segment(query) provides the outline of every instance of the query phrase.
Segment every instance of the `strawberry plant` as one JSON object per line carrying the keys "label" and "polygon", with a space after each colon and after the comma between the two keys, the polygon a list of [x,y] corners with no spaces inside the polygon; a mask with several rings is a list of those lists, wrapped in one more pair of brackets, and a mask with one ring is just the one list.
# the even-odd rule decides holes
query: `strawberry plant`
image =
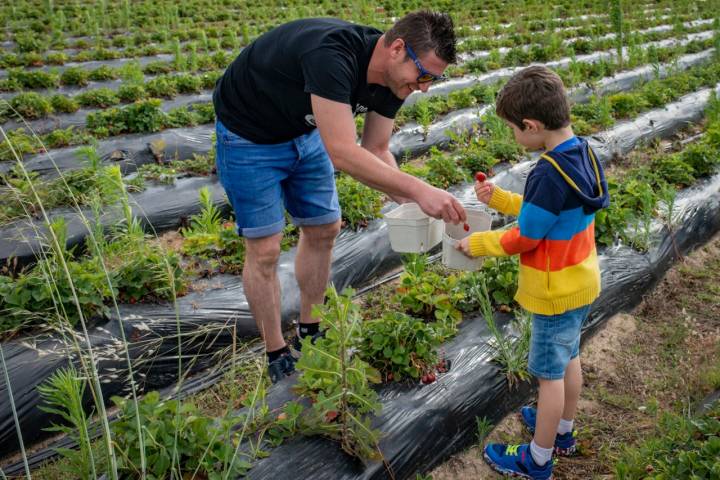
{"label": "strawberry plant", "polygon": [[47,55],[45,59],[45,63],[49,65],[64,65],[68,61],[68,57],[65,53],[61,52],[52,52]]}
{"label": "strawberry plant", "polygon": [[104,81],[116,79],[119,75],[117,71],[111,67],[106,65],[102,65],[88,73],[88,79],[94,81]]}
{"label": "strawberry plant", "polygon": [[340,174],[336,179],[336,185],[343,218],[343,226],[356,230],[360,228],[367,227],[369,221],[381,216],[380,212],[383,205],[381,193],[364,185],[348,175]]}
{"label": "strawberry plant", "polygon": [[141,99],[144,99],[147,95],[144,87],[142,84],[130,83],[124,83],[118,88],[117,95],[121,102],[127,103],[134,102]]}
{"label": "strawberry plant", "polygon": [[153,163],[142,165],[138,170],[139,175],[146,180],[151,180],[156,182],[172,184],[176,178],[186,175],[197,176],[206,176],[215,173],[215,165],[214,150],[211,154],[203,155],[193,154],[193,158],[185,160],[175,160],[171,162],[161,164]]}
{"label": "strawberry plant", "polygon": [[439,151],[436,147],[432,147],[429,154],[430,157],[425,164],[428,168],[427,181],[432,185],[442,189],[445,189],[452,185],[460,183],[464,180],[466,176],[456,163],[452,157]]}
{"label": "strawberry plant", "polygon": [[88,83],[89,75],[87,71],[79,67],[69,67],[62,72],[60,76],[60,84],[68,86],[86,86]]}
{"label": "strawberry plant", "polygon": [[436,324],[424,321],[399,312],[387,312],[380,318],[363,322],[361,339],[358,347],[360,357],[382,373],[383,377],[388,381],[399,381],[408,377],[418,380],[424,374],[433,371],[438,361],[437,347],[441,344],[442,336],[438,334]]}
{"label": "strawberry plant", "polygon": [[[209,190],[206,187],[200,190],[200,201],[202,208],[200,213],[191,217],[189,227],[181,229],[180,233],[184,237],[182,251],[186,256],[209,261],[211,269],[231,273],[241,273],[245,255],[245,247],[243,239],[238,235],[235,224],[231,221],[223,221],[220,210],[213,203]],[[286,250],[298,242],[298,233],[296,227],[290,223],[285,227],[281,246],[282,250]]]}
{"label": "strawberry plant", "polygon": [[16,113],[22,117],[29,120],[45,117],[52,112],[52,105],[46,98],[34,92],[30,92],[17,95],[9,102],[15,112],[8,112],[12,114]]}
{"label": "strawberry plant", "polygon": [[360,459],[377,459],[381,456],[378,448],[379,432],[372,429],[367,414],[378,413],[381,407],[376,392],[371,388],[371,384],[380,382],[380,374],[357,355],[352,355],[352,351],[359,339],[362,321],[358,305],[352,302],[353,290],[347,289],[340,295],[332,286],[326,290],[327,303],[313,307],[313,317],[320,318],[320,328],[326,331],[325,337],[317,339],[314,344],[310,336],[302,340],[303,354],[295,367],[301,372],[297,385],[298,392],[309,397],[314,401],[303,433],[322,435],[338,441],[345,452]]}
{"label": "strawberry plant", "polygon": [[144,243],[135,247],[132,255],[113,272],[114,285],[121,300],[133,303],[146,299],[171,299],[176,295],[181,294],[184,288],[184,274],[177,255],[171,252],[166,252],[157,247],[152,247]]}
{"label": "strawberry plant", "polygon": [[59,94],[51,96],[50,102],[54,111],[60,113],[73,113],[79,109],[79,104],[74,98]]}
{"label": "strawberry plant", "polygon": [[[229,473],[233,478],[247,471],[250,465],[236,456],[234,441],[238,434],[231,428],[242,420],[238,418],[226,417],[219,419],[202,414],[195,404],[187,400],[162,400],[158,392],[152,391],[136,403],[119,397],[111,398],[120,411],[119,418],[110,425],[118,451],[119,470],[133,477],[140,476],[141,454],[139,447],[138,435],[142,435],[147,468],[147,479],[158,480],[172,477],[181,478],[184,472],[199,474],[210,480],[221,480]],[[140,433],[137,429],[137,416],[144,427]]]}
{"label": "strawberry plant", "polygon": [[400,277],[396,293],[396,300],[405,308],[406,312],[416,314],[426,319],[438,320],[452,330],[463,317],[457,307],[458,303],[464,298],[464,294],[456,290],[457,278],[454,274],[443,276],[427,268],[427,255],[413,255],[405,255],[403,261],[405,270]]}
{"label": "strawberry plant", "polygon": [[88,90],[81,93],[74,97],[80,105],[84,107],[89,107],[106,108],[118,104],[119,100],[115,91],[107,88],[97,88],[99,89]]}
{"label": "strawberry plant", "polygon": [[145,83],[145,88],[149,96],[160,98],[166,98],[170,99],[178,95],[178,91],[174,76],[158,76]]}

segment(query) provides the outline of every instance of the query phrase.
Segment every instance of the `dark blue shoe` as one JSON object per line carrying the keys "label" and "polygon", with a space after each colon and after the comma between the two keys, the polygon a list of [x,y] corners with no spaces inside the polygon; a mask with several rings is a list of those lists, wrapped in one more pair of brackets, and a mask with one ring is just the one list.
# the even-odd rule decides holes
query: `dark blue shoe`
{"label": "dark blue shoe", "polygon": [[[295,335],[292,340],[291,345],[293,349],[296,353],[295,358],[299,358],[301,356],[302,344],[302,339],[299,335]],[[318,339],[325,337],[326,330],[320,330],[311,336],[311,341],[314,345]]]}
{"label": "dark blue shoe", "polygon": [[[565,434],[557,434],[555,439],[554,452],[556,455],[565,457],[574,455],[577,450],[577,444],[576,440],[577,432],[574,428],[572,431]],[[535,433],[537,410],[533,407],[525,406],[522,407],[520,412],[523,422],[532,435]]]}
{"label": "dark blue shoe", "polygon": [[534,480],[552,480],[553,461],[551,460],[541,467],[536,464],[533,459],[530,452],[529,444],[515,445],[493,444],[488,444],[484,450],[484,457],[487,463],[495,470],[501,474],[513,477]]}
{"label": "dark blue shoe", "polygon": [[284,378],[291,375],[295,370],[295,364],[297,360],[288,352],[282,354],[276,359],[268,364],[268,372],[270,379],[273,384],[277,383]]}

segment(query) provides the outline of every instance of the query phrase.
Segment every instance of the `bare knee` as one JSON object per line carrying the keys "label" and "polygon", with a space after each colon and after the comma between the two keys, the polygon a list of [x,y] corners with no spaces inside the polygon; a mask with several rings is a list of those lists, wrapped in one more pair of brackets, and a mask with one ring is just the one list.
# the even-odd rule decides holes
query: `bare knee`
{"label": "bare knee", "polygon": [[246,254],[245,265],[256,271],[264,276],[271,276],[275,271],[281,250],[281,242],[282,234],[273,235],[273,236],[256,239],[246,239]]}
{"label": "bare knee", "polygon": [[308,244],[313,247],[326,248],[330,248],[334,245],[335,239],[339,233],[341,228],[341,223],[339,220],[336,222],[331,224],[312,226],[301,226],[301,237],[303,241],[309,242]]}

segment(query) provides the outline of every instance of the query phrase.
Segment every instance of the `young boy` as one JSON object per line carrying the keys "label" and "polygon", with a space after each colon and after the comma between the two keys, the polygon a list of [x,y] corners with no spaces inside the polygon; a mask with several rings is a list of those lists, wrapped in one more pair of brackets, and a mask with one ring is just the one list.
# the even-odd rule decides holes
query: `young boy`
{"label": "young boy", "polygon": [[533,315],[532,336],[529,357],[529,372],[539,379],[538,410],[527,406],[521,409],[522,420],[535,437],[530,444],[518,445],[489,444],[484,451],[485,460],[500,473],[531,479],[551,479],[553,469],[552,454],[569,455],[575,452],[575,434],[573,423],[582,382],[579,349],[581,327],[600,291],[600,275],[594,236],[594,212],[609,205],[607,185],[602,168],[585,140],[574,136],[570,123],[569,105],[561,78],[545,67],[532,66],[514,75],[497,96],[496,112],[513,130],[516,141],[528,149],[545,151],[528,177],[523,196],[506,191],[488,182],[476,183],[475,188],[479,200],[505,214],[518,216],[518,226],[504,231],[490,231],[474,233],[459,243],[458,248],[471,257],[520,255],[520,270],[516,301]]}

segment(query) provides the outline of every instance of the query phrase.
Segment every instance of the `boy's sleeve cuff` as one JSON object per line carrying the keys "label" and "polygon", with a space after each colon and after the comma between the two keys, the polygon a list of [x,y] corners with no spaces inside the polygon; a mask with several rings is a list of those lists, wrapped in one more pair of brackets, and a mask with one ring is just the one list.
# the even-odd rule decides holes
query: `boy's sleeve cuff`
{"label": "boy's sleeve cuff", "polygon": [[474,257],[487,256],[487,250],[485,246],[482,232],[477,232],[470,235],[468,243],[469,243],[470,254]]}
{"label": "boy's sleeve cuff", "polygon": [[488,204],[489,207],[495,210],[502,211],[506,209],[511,199],[511,193],[501,188],[496,185],[493,189],[492,195]]}

